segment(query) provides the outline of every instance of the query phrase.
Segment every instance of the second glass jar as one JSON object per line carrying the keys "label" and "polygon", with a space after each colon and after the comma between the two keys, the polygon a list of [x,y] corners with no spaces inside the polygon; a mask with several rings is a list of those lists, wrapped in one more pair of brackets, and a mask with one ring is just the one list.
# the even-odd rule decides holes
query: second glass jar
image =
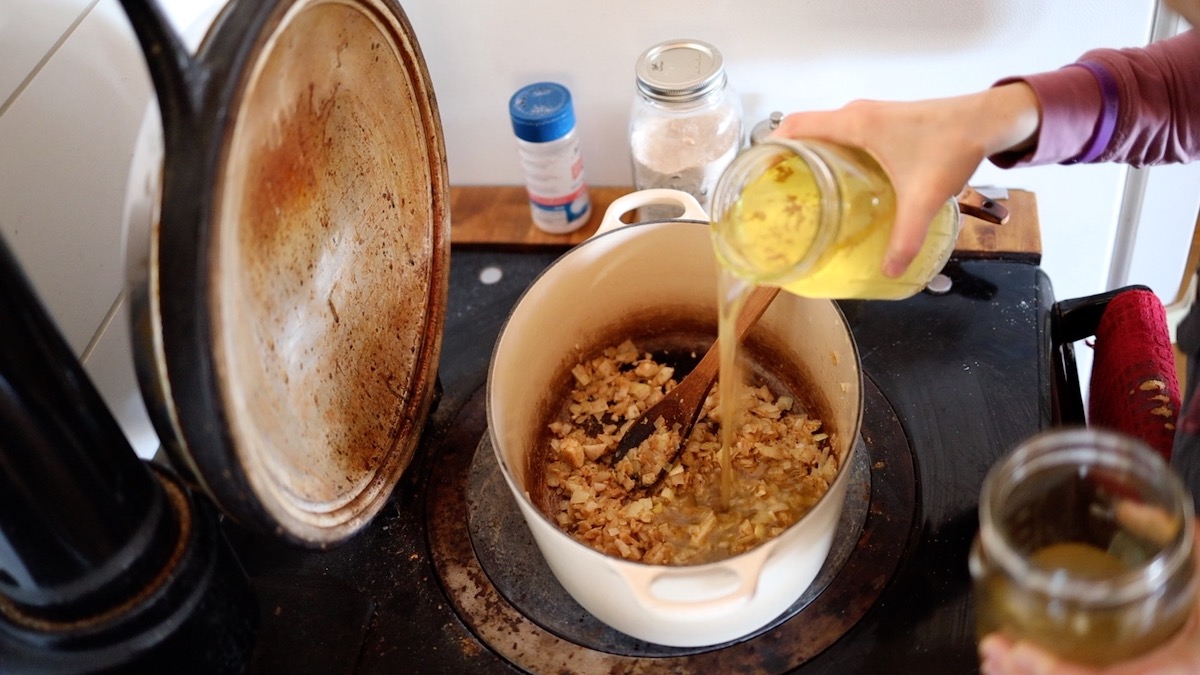
{"label": "second glass jar", "polygon": [[1095,428],[1052,430],[1029,439],[989,471],[982,488],[979,507],[980,531],[970,553],[970,570],[974,580],[978,635],[1000,633],[1012,640],[1028,640],[1065,659],[1094,666],[1110,665],[1140,656],[1175,636],[1187,621],[1195,603],[1196,579],[1193,560],[1194,512],[1190,498],[1179,479],[1152,449],[1134,439]]}
{"label": "second glass jar", "polygon": [[[672,40],[653,46],[641,55],[636,65],[637,91],[631,111],[629,133],[635,189],[669,188],[691,193],[707,210],[712,192],[722,172],[730,163],[741,146],[743,137],[743,115],[740,100],[728,81],[720,52],[710,44],[696,40]],[[666,217],[674,214],[642,214],[643,219],[651,215]]]}

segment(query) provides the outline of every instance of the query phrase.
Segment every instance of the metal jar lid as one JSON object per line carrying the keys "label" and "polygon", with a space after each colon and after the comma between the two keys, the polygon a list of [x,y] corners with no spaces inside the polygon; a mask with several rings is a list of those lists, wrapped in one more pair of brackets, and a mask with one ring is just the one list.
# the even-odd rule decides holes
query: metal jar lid
{"label": "metal jar lid", "polygon": [[702,41],[681,39],[663,42],[648,49],[639,57],[636,66],[637,84],[639,91],[651,98],[667,102],[683,102],[698,99],[723,86],[726,80],[721,53],[713,46]]}

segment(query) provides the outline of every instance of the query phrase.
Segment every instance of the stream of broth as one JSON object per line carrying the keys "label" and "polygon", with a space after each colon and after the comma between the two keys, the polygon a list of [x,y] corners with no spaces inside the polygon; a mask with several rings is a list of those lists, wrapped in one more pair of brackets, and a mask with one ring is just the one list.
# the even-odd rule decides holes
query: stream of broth
{"label": "stream of broth", "polygon": [[720,495],[720,508],[725,511],[729,508],[733,486],[733,472],[731,466],[732,448],[741,413],[738,392],[742,379],[742,373],[738,359],[739,341],[736,334],[737,319],[755,285],[738,277],[726,269],[720,268],[718,283],[718,338],[720,361],[718,380],[719,406],[721,425],[721,446],[719,459],[721,488]]}

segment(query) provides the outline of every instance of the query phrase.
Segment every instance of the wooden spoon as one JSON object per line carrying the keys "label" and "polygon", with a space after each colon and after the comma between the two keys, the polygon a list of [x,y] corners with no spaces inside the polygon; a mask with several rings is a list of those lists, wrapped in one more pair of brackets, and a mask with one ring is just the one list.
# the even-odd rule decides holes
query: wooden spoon
{"label": "wooden spoon", "polygon": [[[638,482],[645,488],[657,483],[660,474],[672,465],[698,418],[709,391],[718,375],[720,361],[719,342],[715,341],[691,372],[687,375],[658,402],[642,413],[621,438],[613,455],[613,464],[620,462],[630,451],[639,446],[659,428],[679,430],[678,443],[661,454],[663,459],[654,463],[655,476],[636,475]],[[759,286],[748,296],[736,321],[735,333],[739,343],[753,324],[760,318],[779,291],[778,287]]]}

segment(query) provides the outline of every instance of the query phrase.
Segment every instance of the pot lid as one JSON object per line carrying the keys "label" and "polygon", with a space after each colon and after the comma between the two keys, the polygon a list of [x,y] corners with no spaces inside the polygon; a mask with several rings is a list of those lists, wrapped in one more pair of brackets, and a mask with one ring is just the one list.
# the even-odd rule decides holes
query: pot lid
{"label": "pot lid", "polygon": [[[172,155],[170,115],[163,115],[167,139],[162,224],[152,235],[149,291],[154,392],[162,405],[154,420],[174,464],[190,473],[224,511],[245,525],[314,547],[336,543],[361,530],[383,506],[414,453],[433,399],[448,285],[449,237],[448,187],[442,133],[433,91],[418,43],[401,9],[384,0],[285,0],[269,11],[257,33],[207,51],[244,54],[239,66],[212,70],[230,78],[226,93],[207,98],[197,124],[215,126],[208,143],[214,158],[196,193],[182,194],[179,162],[198,159]],[[211,41],[233,22],[218,20]]]}

